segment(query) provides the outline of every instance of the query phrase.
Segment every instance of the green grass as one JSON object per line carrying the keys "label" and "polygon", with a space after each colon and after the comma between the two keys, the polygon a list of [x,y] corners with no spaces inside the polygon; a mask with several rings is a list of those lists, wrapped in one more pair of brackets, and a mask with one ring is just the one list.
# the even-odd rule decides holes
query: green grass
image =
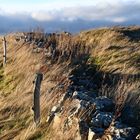
{"label": "green grass", "polygon": [[5,96],[6,96],[12,92],[15,88],[15,85],[11,82],[14,81],[15,77],[14,79],[14,76],[8,75],[6,76],[2,75],[2,79],[0,83],[0,90],[2,91],[2,95]]}
{"label": "green grass", "polygon": [[0,69],[0,86],[1,94],[5,97],[12,93],[16,88],[18,84],[24,77],[24,75],[22,74],[15,75],[17,74],[4,75],[4,69],[2,66]]}

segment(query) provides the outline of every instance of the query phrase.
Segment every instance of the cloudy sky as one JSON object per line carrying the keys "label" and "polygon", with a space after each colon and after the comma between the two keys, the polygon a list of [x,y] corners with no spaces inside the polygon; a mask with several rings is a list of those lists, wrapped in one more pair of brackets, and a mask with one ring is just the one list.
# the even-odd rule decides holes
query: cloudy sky
{"label": "cloudy sky", "polygon": [[59,31],[66,30],[74,32],[76,32],[87,29],[105,26],[124,25],[139,25],[140,23],[140,17],[139,19],[140,11],[140,0],[0,0],[0,33],[22,30],[20,31],[29,30],[36,27],[41,27],[45,29],[45,31]]}

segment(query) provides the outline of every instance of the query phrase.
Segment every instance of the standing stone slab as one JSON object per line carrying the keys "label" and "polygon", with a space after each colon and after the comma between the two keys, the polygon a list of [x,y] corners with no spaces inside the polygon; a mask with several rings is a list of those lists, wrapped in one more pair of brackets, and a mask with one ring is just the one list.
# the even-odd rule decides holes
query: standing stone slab
{"label": "standing stone slab", "polygon": [[41,83],[43,79],[43,74],[41,73],[36,73],[35,87],[34,92],[34,108],[33,106],[34,114],[34,121],[36,124],[37,126],[40,122],[40,91]]}

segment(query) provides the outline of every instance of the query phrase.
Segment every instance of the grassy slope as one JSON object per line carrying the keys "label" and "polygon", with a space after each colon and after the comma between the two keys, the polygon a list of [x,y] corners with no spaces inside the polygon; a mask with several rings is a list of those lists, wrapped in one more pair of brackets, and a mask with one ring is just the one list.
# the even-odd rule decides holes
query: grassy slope
{"label": "grassy slope", "polygon": [[[123,27],[103,28],[82,32],[79,35],[82,41],[86,43],[86,47],[87,46],[91,48],[90,63],[95,63],[98,67],[98,71],[101,76],[98,81],[100,85],[101,93],[114,98],[116,104],[122,104],[123,107],[126,103],[130,104],[134,107],[136,115],[138,115],[140,110],[140,102],[139,98],[140,92],[140,27],[133,26],[131,27]],[[117,97],[121,98],[118,101]],[[138,117],[138,120],[140,120],[140,117]],[[97,78],[98,80],[98,75]]]}
{"label": "grassy slope", "polygon": [[[66,83],[67,88],[67,77],[73,68],[68,66],[68,62],[61,63],[61,61],[58,63],[51,66],[51,67],[44,65],[44,59],[42,53],[34,54],[32,50],[31,46],[27,45],[15,44],[12,36],[8,36],[8,63],[5,68],[0,67],[0,116],[0,139],[7,140],[8,138],[21,139],[38,139],[36,138],[45,139],[53,136],[55,138],[52,133],[48,128],[46,124],[46,117],[48,113],[52,106],[56,104],[58,100],[66,90],[55,90],[55,87],[58,83]],[[104,29],[100,29],[89,31],[83,32],[78,35],[83,43],[85,43],[87,47],[89,47],[91,51],[90,54],[89,61],[99,66],[99,71],[106,73],[125,75],[134,75],[139,74],[140,64],[140,42],[138,37],[140,37],[139,28],[130,27],[132,28],[120,28]],[[41,109],[42,115],[41,124],[38,129],[34,129],[33,120],[33,115],[31,110],[33,98],[33,89],[34,87],[32,83],[34,79],[35,73],[43,66],[44,79],[42,84],[41,91]],[[75,135],[75,132],[68,132],[67,135]],[[47,94],[53,87],[54,89],[51,94]],[[71,101],[66,103],[65,105],[72,105]],[[0,54],[2,57],[2,47],[0,47]],[[56,135],[57,139],[62,133]],[[57,129],[56,127],[56,132],[58,132],[59,125]],[[136,35],[131,35],[134,31]],[[0,57],[0,62],[2,61]]]}
{"label": "grassy slope", "polygon": [[[19,139],[23,140],[27,139],[35,139],[46,133],[47,129],[46,122],[48,111],[52,106],[56,103],[63,92],[58,90],[56,95],[46,96],[46,94],[60,82],[65,80],[71,70],[66,68],[68,66],[65,64],[55,64],[51,66],[51,69],[44,64],[44,59],[42,53],[32,53],[32,46],[28,45],[22,45],[22,43],[18,44],[14,42],[14,37],[8,35],[7,39],[8,39],[7,46],[8,44],[7,55],[7,65],[3,68],[1,65],[0,70],[0,75],[1,79],[0,84],[0,97],[1,95],[0,102],[0,139],[4,140],[11,139],[19,140]],[[33,102],[33,94],[34,88],[33,81],[35,77],[35,73],[41,70],[44,74],[41,90],[41,109],[42,115],[41,113],[42,118],[40,127],[36,131],[33,121],[33,114],[32,110]],[[2,47],[0,47],[1,55],[2,57]]]}
{"label": "grassy slope", "polygon": [[[16,46],[11,37],[7,37],[9,39],[7,43],[8,47],[8,53],[7,51],[8,56],[7,65],[2,69],[4,70],[3,77],[3,82],[2,80],[0,85],[1,93],[1,108],[0,112],[1,112],[0,120],[2,120],[1,127],[1,139],[7,139],[11,137],[12,138],[20,132],[20,129],[23,129],[25,124],[30,122],[26,122],[26,118],[29,118],[30,113],[28,109],[31,105],[31,101],[30,103],[32,97],[30,91],[32,86],[31,81],[31,80],[33,76],[31,72],[31,69],[32,63],[30,60],[32,59],[31,55],[26,52],[25,48],[20,49],[20,54],[18,50],[20,46]],[[29,77],[28,73],[29,74],[31,75]]]}
{"label": "grassy slope", "polygon": [[82,40],[86,42],[86,45],[91,47],[93,52],[92,51],[92,56],[95,57],[97,64],[99,64],[101,66],[101,70],[105,71],[110,72],[125,74],[138,74],[140,71],[140,28],[136,27],[120,28],[116,27],[117,28],[103,28],[95,30],[87,31],[80,33],[80,35],[79,35]]}

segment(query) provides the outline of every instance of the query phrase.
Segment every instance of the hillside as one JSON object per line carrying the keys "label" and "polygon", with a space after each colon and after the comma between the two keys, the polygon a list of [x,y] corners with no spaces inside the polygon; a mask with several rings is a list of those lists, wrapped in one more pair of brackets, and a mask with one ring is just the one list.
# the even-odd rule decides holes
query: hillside
{"label": "hillside", "polygon": [[[37,48],[33,42],[25,42],[21,40],[16,43],[15,38],[16,34],[10,34],[6,36],[7,42],[7,64],[3,66],[2,61],[3,57],[0,57],[0,139],[3,140],[75,140],[110,139],[134,139],[140,131],[140,78],[140,27],[133,26],[131,27],[122,27],[102,28],[88,31],[84,31],[76,35],[67,35],[62,33],[57,39],[57,45],[56,54],[53,59],[47,55],[47,50],[44,48]],[[35,74],[39,72],[43,74],[43,80],[41,86],[41,123],[36,127],[33,121],[33,98],[34,86],[33,82],[35,78]],[[0,56],[3,56],[3,51],[1,39],[0,40]]]}

